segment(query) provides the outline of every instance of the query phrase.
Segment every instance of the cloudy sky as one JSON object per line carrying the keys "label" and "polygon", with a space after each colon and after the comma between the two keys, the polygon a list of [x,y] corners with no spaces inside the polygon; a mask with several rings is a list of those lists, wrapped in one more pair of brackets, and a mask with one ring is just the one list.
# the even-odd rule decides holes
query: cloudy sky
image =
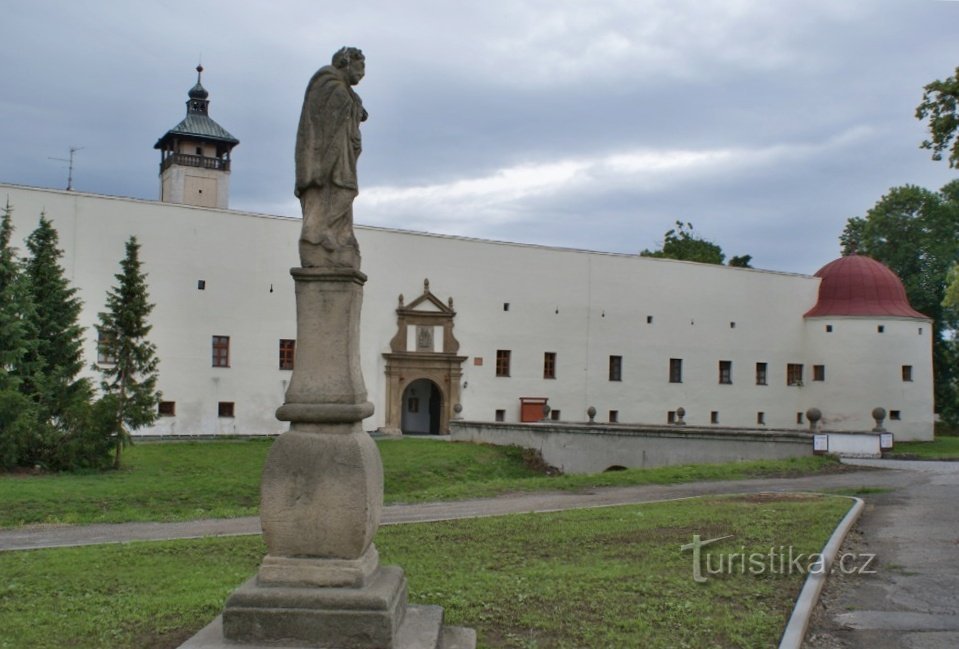
{"label": "cloudy sky", "polygon": [[863,214],[892,186],[910,183],[936,189],[959,175],[918,148],[926,129],[913,115],[926,83],[952,75],[959,62],[959,2],[944,0],[535,0],[330,2],[319,0],[260,2],[155,0],[151,2],[5,0],[4,9],[0,143],[0,182],[65,188],[68,147],[77,146],[73,186],[80,191],[156,199],[159,156],[152,144],[185,115],[186,93],[196,80],[195,65],[202,61],[213,117],[242,142],[233,152],[231,208],[298,217],[299,207],[292,195],[294,137],[305,83],[340,45],[358,45],[367,56],[367,76],[357,88],[368,110],[355,219],[363,224],[618,252],[655,248],[676,219],[692,222],[697,232],[721,245],[728,255],[752,253],[756,267],[810,273],[840,253],[837,239],[847,218]]}

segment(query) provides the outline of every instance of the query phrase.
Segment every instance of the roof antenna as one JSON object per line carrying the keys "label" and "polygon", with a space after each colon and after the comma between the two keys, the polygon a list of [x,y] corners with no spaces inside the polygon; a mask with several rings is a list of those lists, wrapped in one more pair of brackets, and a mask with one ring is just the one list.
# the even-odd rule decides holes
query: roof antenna
{"label": "roof antenna", "polygon": [[66,190],[71,191],[73,190],[72,181],[72,177],[74,165],[74,154],[78,151],[83,149],[84,147],[69,146],[69,159],[49,157],[49,159],[68,163],[68,180]]}

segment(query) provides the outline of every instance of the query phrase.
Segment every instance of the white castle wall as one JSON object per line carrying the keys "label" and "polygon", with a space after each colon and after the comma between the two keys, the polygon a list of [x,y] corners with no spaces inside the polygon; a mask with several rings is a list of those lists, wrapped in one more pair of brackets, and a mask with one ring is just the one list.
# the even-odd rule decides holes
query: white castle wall
{"label": "white castle wall", "polygon": [[[811,405],[822,409],[827,425],[850,431],[872,428],[868,412],[877,405],[901,411],[902,420],[885,422],[899,439],[932,437],[931,343],[928,324],[913,320],[888,322],[884,339],[874,336],[877,319],[843,319],[830,339],[818,335],[819,320],[802,318],[816,302],[819,280],[810,276],[640,257],[494,242],[358,226],[366,284],[361,335],[364,378],[377,413],[363,424],[370,431],[382,426],[386,400],[385,353],[396,330],[396,301],[401,292],[411,303],[429,277],[432,292],[444,301],[452,295],[457,313],[454,331],[464,357],[463,418],[489,422],[498,410],[505,410],[507,422],[519,420],[519,397],[546,397],[563,420],[584,421],[589,405],[597,408],[599,422],[617,409],[620,422],[666,424],[667,412],[682,406],[691,425],[709,425],[714,410],[722,427],[757,427],[757,413],[763,412],[768,428],[805,428],[795,417]],[[298,219],[0,184],[0,199],[8,195],[14,211],[17,238],[26,238],[43,210],[59,230],[65,269],[85,302],[81,325],[92,328],[131,234],[140,240],[154,308],[152,339],[160,349],[160,386],[166,400],[176,401],[176,417],[162,417],[146,434],[265,434],[286,429],[274,418],[291,372],[278,369],[278,339],[295,337],[293,283],[287,272],[297,261]],[[211,368],[211,336],[231,337],[231,367]],[[512,350],[511,377],[495,377],[496,350]],[[786,363],[805,364],[804,387],[786,385]],[[557,353],[556,379],[543,379],[543,352]],[[609,355],[623,356],[622,381],[608,381]],[[683,358],[683,383],[669,383],[669,358]],[[718,384],[720,360],[732,361],[732,385]],[[825,363],[827,382],[811,386],[812,363]],[[755,362],[768,363],[768,385],[755,385]],[[217,401],[235,402],[234,418],[218,418]],[[902,386],[901,364],[913,365],[914,383]],[[86,341],[87,359],[95,361],[95,334]]]}

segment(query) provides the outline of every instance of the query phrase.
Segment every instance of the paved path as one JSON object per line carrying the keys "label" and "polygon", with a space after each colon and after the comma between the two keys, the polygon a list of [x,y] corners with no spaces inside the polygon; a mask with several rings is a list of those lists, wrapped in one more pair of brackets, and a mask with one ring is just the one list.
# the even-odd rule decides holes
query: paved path
{"label": "paved path", "polygon": [[875,553],[874,574],[831,574],[803,648],[812,649],[955,649],[959,644],[959,462],[906,462],[870,461],[862,463],[899,468],[911,480],[894,491],[866,496],[867,506],[859,522],[858,533],[851,534],[841,552],[862,556],[866,553]]}
{"label": "paved path", "polygon": [[[916,480],[914,474],[902,471],[864,470],[865,471],[793,478],[702,482],[663,486],[656,485],[594,489],[576,492],[547,492],[506,495],[490,499],[388,506],[384,509],[383,524],[393,524],[579,508],[648,502],[720,493],[775,491],[812,491],[869,486],[899,488]],[[229,519],[215,519],[170,523],[137,523],[72,526],[66,525],[36,525],[0,531],[0,551],[73,546],[107,543],[253,534],[260,533],[259,519],[255,517]]]}

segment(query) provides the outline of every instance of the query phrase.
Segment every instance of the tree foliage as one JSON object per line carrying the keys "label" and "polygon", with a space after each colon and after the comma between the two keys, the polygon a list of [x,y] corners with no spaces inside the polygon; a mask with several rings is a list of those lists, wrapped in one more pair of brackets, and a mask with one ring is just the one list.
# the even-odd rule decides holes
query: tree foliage
{"label": "tree foliage", "polygon": [[930,139],[923,141],[919,147],[931,150],[933,160],[941,160],[944,151],[948,151],[948,163],[950,167],[959,167],[959,139],[955,138],[959,125],[959,66],[954,75],[943,80],[937,80],[925,86],[922,101],[916,110],[916,119],[928,120]]}
{"label": "tree foliage", "polygon": [[121,272],[115,275],[118,284],[107,293],[106,311],[99,313],[100,355],[111,362],[100,362],[102,401],[112,414],[115,449],[114,467],[119,468],[122,448],[131,441],[130,430],[151,424],[156,420],[159,397],[156,388],[158,377],[156,347],[146,338],[152,328],[147,319],[154,306],[149,303],[146,275],[142,270],[139,255],[140,246],[134,236],[127,241],[125,257],[121,262]]}
{"label": "tree foliage", "polygon": [[959,421],[959,395],[956,382],[959,374],[955,361],[957,357],[957,343],[953,334],[957,325],[957,312],[944,306],[948,274],[959,259],[959,180],[948,183],[938,192],[911,185],[892,188],[865,216],[850,218],[840,238],[844,254],[861,253],[882,262],[897,274],[903,282],[911,305],[934,321],[934,363],[937,412],[949,421]]}
{"label": "tree foliage", "polygon": [[[643,256],[691,261],[714,264],[724,264],[725,254],[720,246],[700,237],[693,232],[693,226],[690,222],[685,223],[677,220],[675,223],[676,227],[669,230],[665,233],[662,247],[657,250],[644,250],[639,254]],[[733,256],[728,265],[750,268],[751,255]]]}

